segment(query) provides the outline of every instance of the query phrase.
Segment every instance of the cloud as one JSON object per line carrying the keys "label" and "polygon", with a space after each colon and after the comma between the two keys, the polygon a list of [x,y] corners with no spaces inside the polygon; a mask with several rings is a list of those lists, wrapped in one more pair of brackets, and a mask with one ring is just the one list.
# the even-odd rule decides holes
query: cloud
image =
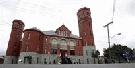
{"label": "cloud", "polygon": [[0,6],[3,7],[4,7],[10,10],[15,10],[17,5],[19,4],[19,0],[1,0],[0,2]]}
{"label": "cloud", "polygon": [[5,51],[6,50],[0,49],[0,56],[4,56],[6,54]]}
{"label": "cloud", "polygon": [[127,7],[128,5],[127,10],[128,12],[131,16],[135,16],[135,0],[131,0],[128,4]]}

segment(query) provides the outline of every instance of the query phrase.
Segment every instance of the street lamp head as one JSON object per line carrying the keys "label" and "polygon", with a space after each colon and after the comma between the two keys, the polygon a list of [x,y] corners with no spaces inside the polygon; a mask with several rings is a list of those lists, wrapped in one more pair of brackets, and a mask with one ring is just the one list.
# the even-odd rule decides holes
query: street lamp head
{"label": "street lamp head", "polygon": [[116,34],[119,35],[121,35],[121,33]]}
{"label": "street lamp head", "polygon": [[118,33],[114,35],[111,37],[111,39],[115,37],[117,35],[121,35],[121,33]]}

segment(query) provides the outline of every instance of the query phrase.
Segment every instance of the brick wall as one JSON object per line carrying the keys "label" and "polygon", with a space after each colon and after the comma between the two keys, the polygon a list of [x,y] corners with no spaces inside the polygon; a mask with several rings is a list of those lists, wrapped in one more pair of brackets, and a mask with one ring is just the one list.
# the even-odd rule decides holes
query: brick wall
{"label": "brick wall", "polygon": [[20,20],[15,20],[11,23],[13,23],[11,32],[10,37],[8,44],[8,47],[6,53],[7,56],[19,56],[21,44],[22,34],[24,27],[24,23]]}
{"label": "brick wall", "polygon": [[43,48],[42,50],[43,46],[43,40],[44,34],[41,32],[34,29],[26,29],[24,32],[24,36],[22,40],[22,45],[21,52],[31,52],[42,53],[42,52]]}
{"label": "brick wall", "polygon": [[90,12],[90,8],[83,7],[85,8],[81,8],[80,11],[79,9],[77,14],[78,18],[78,22],[79,30],[80,37],[81,37],[83,41],[83,45],[85,46],[86,45],[94,46],[94,40],[92,28],[92,19],[90,15],[91,13]]}

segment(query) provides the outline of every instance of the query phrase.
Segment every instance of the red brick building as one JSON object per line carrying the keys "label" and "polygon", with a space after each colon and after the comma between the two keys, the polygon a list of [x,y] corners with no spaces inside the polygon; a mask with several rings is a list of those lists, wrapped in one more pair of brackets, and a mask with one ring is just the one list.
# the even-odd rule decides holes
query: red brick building
{"label": "red brick building", "polygon": [[61,60],[60,57],[66,57],[70,58],[71,62],[74,63],[92,63],[91,56],[92,53],[95,48],[94,39],[92,28],[92,22],[91,13],[89,8],[83,7],[85,8],[80,8],[77,13],[78,18],[79,32],[80,36],[73,35],[71,31],[64,25],[60,26],[59,28],[54,31],[42,31],[36,28],[36,27],[28,29],[23,30],[24,28],[24,23],[20,20],[15,20],[13,21],[12,30],[10,36],[8,47],[7,49],[5,63],[9,63],[30,64],[57,64],[62,61]]}

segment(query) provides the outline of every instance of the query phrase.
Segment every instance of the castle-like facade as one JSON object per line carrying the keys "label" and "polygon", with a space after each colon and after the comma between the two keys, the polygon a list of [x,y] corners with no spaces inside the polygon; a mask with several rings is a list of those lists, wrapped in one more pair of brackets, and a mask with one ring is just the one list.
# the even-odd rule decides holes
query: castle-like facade
{"label": "castle-like facade", "polygon": [[87,64],[93,63],[92,58],[92,53],[95,49],[94,38],[92,28],[92,21],[90,9],[85,7],[84,8],[80,8],[77,13],[78,18],[78,22],[79,32],[80,36],[73,35],[71,31],[64,25],[63,25],[56,29],[56,31],[42,31],[36,28],[24,29],[24,23],[20,20],[14,20],[12,23],[12,28],[9,41],[8,43],[8,47],[6,52],[6,56],[4,62],[4,63],[11,64],[17,64],[15,63],[22,64],[58,64],[62,62],[65,63],[61,60],[64,60],[65,62],[70,60],[70,63]]}

